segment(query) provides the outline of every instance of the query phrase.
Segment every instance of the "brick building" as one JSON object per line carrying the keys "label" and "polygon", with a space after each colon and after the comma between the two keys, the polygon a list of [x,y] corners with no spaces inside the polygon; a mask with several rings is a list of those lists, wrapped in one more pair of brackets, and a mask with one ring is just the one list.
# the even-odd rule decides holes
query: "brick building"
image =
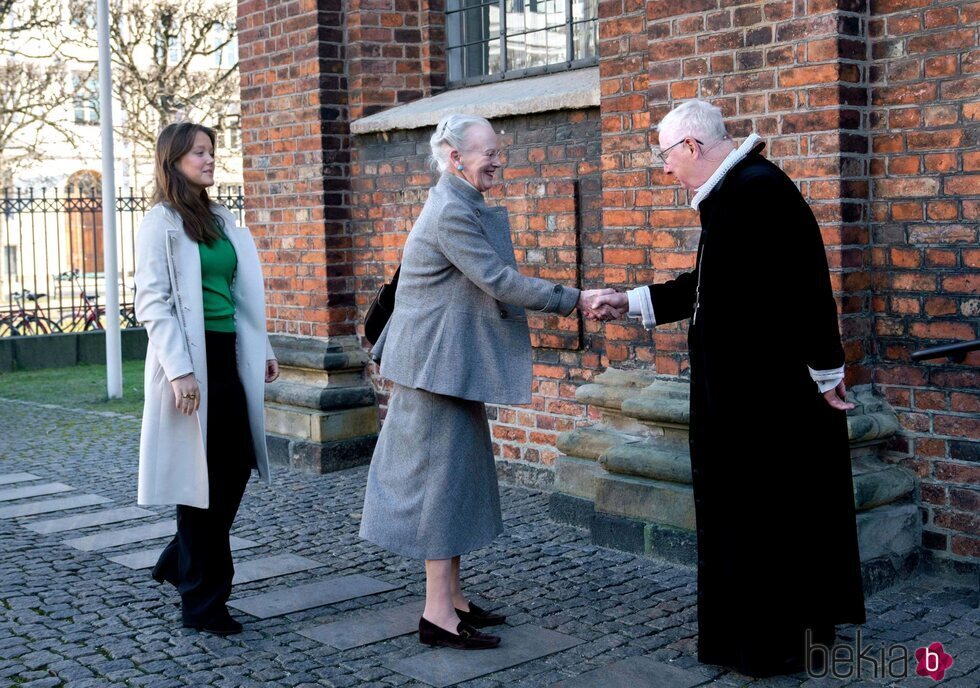
{"label": "brick building", "polygon": [[[268,281],[270,326],[279,333],[329,339],[348,351],[363,346],[361,318],[379,285],[394,273],[406,236],[436,176],[426,165],[429,135],[440,114],[456,109],[484,114],[501,133],[506,151],[502,179],[489,200],[508,207],[521,271],[567,284],[624,288],[663,280],[692,267],[699,229],[684,192],[651,162],[655,123],[676,103],[697,96],[721,106],[736,139],[754,130],[767,141],[766,153],[798,183],[820,222],[840,306],[849,385],[887,399],[902,427],[883,448],[882,460],[913,470],[924,557],[954,570],[973,569],[980,563],[980,399],[976,351],[962,363],[910,361],[916,348],[980,337],[978,210],[980,206],[980,51],[978,45],[979,2],[967,0],[576,0],[464,2],[460,0],[292,0],[274,3],[240,0],[239,19],[247,222],[258,238]],[[686,374],[686,325],[659,327],[652,336],[634,322],[599,323],[550,317],[531,317],[536,377],[531,407],[491,407],[492,431],[502,474],[514,481],[547,486],[553,478],[559,434],[591,423],[603,415],[575,393],[609,367],[683,379]],[[383,417],[385,386],[371,366],[366,374],[376,389]],[[763,310],[747,314],[744,337],[752,337],[754,318],[779,318]],[[756,388],[776,386],[762,374]]]}

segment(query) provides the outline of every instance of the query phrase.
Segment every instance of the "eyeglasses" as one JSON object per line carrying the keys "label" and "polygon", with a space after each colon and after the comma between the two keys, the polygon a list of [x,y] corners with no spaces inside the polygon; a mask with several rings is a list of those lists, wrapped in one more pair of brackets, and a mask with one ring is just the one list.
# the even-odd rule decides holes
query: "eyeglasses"
{"label": "eyeglasses", "polygon": [[501,149],[491,149],[487,150],[471,149],[465,150],[464,148],[464,152],[469,152],[478,153],[481,155],[490,159],[496,159],[499,161],[504,151]]}
{"label": "eyeglasses", "polygon": [[[663,164],[667,164],[667,158],[671,150],[685,142],[690,137],[686,137],[664,149],[659,149],[659,147],[651,147],[652,152],[660,158]],[[700,145],[705,145],[699,139],[691,139]]]}
{"label": "eyeglasses", "polygon": [[[693,137],[684,137],[679,141],[666,148],[661,150],[658,146],[651,147],[651,151],[658,157],[659,157],[664,165],[666,165],[669,152],[675,147],[680,145],[690,138],[704,148],[705,143]],[[731,138],[727,135],[720,138],[703,150],[707,150],[722,141]]]}

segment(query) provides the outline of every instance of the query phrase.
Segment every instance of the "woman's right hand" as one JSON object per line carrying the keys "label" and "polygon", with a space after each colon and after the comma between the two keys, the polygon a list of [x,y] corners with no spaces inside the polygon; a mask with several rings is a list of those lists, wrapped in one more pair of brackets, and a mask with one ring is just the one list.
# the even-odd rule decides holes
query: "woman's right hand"
{"label": "woman's right hand", "polygon": [[173,379],[171,382],[175,397],[175,404],[177,409],[185,415],[191,415],[199,409],[200,405],[200,390],[196,379],[192,373]]}

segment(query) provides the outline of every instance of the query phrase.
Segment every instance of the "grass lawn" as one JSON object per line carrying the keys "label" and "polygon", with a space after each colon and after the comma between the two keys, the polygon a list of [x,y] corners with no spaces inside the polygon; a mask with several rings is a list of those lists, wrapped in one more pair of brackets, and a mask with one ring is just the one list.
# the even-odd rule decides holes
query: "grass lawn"
{"label": "grass lawn", "polygon": [[20,400],[93,410],[115,412],[139,417],[142,413],[143,401],[143,361],[126,361],[122,363],[123,373],[123,399],[108,400],[106,386],[106,367],[102,365],[78,365],[74,367],[0,373],[0,398]]}

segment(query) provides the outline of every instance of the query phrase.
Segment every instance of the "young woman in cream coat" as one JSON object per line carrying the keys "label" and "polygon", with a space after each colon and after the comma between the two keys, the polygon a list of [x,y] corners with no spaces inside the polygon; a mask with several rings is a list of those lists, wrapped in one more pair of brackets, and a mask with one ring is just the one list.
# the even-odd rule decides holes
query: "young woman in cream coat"
{"label": "young woman in cream coat", "polygon": [[177,504],[178,533],[162,554],[152,574],[156,580],[170,582],[181,592],[183,626],[220,634],[239,633],[242,625],[230,617],[226,605],[234,572],[228,535],[253,467],[268,484],[269,471],[264,429],[264,384],[278,377],[278,366],[266,335],[264,290],[261,268],[253,239],[228,210],[209,201],[206,189],[213,184],[215,132],[205,127],[188,122],[166,126],[157,140],[155,204],[141,222],[136,239],[136,316],[146,327],[149,341],[145,369],[145,401],[140,446],[138,500],[140,505]]}

